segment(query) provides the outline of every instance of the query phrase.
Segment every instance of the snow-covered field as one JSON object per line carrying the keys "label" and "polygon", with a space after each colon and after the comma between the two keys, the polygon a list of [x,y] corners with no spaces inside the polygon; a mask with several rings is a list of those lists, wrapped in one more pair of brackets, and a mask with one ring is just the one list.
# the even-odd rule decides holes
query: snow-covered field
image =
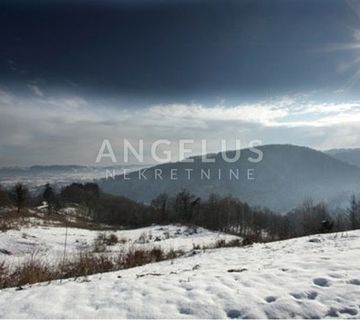
{"label": "snow-covered field", "polygon": [[95,275],[81,280],[66,280],[34,285],[23,290],[7,289],[0,291],[0,317],[33,318],[207,318],[289,318],[358,317],[360,308],[360,230],[341,234],[319,235],[265,244],[258,244],[243,248],[227,248],[215,249],[204,252],[200,251],[195,255],[121,271]]}
{"label": "snow-covered field", "polygon": [[[76,228],[68,228],[67,233],[67,248],[66,246],[67,257],[83,251],[92,251],[96,237],[101,233],[108,235],[113,234],[117,236],[119,243],[107,247],[106,251],[115,254],[131,248],[139,248],[150,249],[156,247],[167,251],[172,249],[177,250],[188,251],[192,250],[194,246],[203,246],[215,244],[218,240],[223,239],[227,241],[237,238],[237,237],[221,233],[214,232],[201,228],[195,228],[182,226],[171,225],[167,226],[154,226],[130,230],[110,231],[98,231]],[[33,256],[46,262],[50,263],[58,263],[62,258],[64,253],[65,233],[65,228],[59,227],[36,226],[24,228],[20,230],[10,230],[6,232],[0,232],[0,261],[4,261],[9,264],[16,264],[23,260]]]}

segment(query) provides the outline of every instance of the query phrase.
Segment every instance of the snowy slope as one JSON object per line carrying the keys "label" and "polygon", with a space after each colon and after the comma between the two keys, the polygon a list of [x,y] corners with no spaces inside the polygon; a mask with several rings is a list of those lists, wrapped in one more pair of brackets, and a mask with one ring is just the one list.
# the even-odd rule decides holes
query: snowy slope
{"label": "snowy slope", "polygon": [[61,283],[57,281],[50,284],[39,284],[23,290],[7,289],[0,291],[0,317],[85,318],[225,318],[287,318],[358,317],[360,306],[360,231],[341,234],[320,235],[266,244],[259,244],[244,248],[224,248],[201,252],[196,255],[111,273],[91,276],[86,280],[66,280]]}
{"label": "snowy slope", "polygon": [[[70,256],[84,250],[92,250],[93,244],[95,239],[99,233],[111,234],[115,234],[121,242],[112,246],[107,247],[107,250],[114,254],[127,249],[136,247],[145,248],[161,247],[165,251],[172,249],[187,251],[192,250],[193,246],[201,246],[215,244],[219,239],[230,240],[238,237],[226,234],[214,232],[201,228],[192,228],[184,226],[168,225],[170,226],[154,226],[130,230],[110,231],[102,232],[91,230],[75,228],[68,228],[67,235],[67,252]],[[38,258],[49,263],[55,263],[60,261],[63,257],[65,236],[65,228],[59,227],[54,227],[36,226],[38,227],[23,228],[20,230],[10,230],[6,232],[0,232],[0,261],[4,260],[8,263],[15,263],[34,255]],[[5,249],[11,255],[2,253]]]}

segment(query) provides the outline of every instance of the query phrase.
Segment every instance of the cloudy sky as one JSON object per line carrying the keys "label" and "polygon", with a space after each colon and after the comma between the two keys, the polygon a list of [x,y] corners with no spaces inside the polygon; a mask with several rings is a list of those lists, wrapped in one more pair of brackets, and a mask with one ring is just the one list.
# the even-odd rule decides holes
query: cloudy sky
{"label": "cloudy sky", "polygon": [[[169,139],[175,152],[178,139],[207,139],[209,152],[220,151],[220,139],[227,139],[230,148],[237,137],[245,148],[253,138],[265,143],[291,143],[322,149],[360,146],[360,1],[326,0],[233,0],[123,0],[33,1],[3,0],[0,4],[0,166],[44,164],[94,164],[102,139],[109,139],[121,163],[123,138],[135,143],[139,139],[144,139],[146,150],[155,139]],[[194,143],[194,154],[199,153],[198,144]]]}

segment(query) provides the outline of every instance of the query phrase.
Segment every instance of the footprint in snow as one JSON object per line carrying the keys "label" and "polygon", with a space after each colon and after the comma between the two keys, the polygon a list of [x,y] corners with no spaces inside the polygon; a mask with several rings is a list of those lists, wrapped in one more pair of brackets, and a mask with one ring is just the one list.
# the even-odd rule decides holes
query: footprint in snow
{"label": "footprint in snow", "polygon": [[234,319],[239,318],[241,318],[242,314],[239,310],[234,309],[230,309],[232,310],[227,311],[227,314],[228,318]]}
{"label": "footprint in snow", "polygon": [[307,298],[311,300],[315,300],[317,298],[318,294],[316,291],[311,291],[307,293]]}
{"label": "footprint in snow", "polygon": [[349,280],[349,283],[355,285],[360,285],[360,279],[353,279]]}
{"label": "footprint in snow", "polygon": [[334,318],[339,317],[339,314],[337,309],[333,307],[331,307],[327,313],[326,316]]}
{"label": "footprint in snow", "polygon": [[329,273],[329,276],[332,278],[339,279],[343,278],[343,275],[339,273]]}
{"label": "footprint in snow", "polygon": [[179,309],[179,313],[182,314],[189,315],[193,314],[193,311],[189,308],[185,307],[182,307]]}
{"label": "footprint in snow", "polygon": [[318,286],[323,287],[329,287],[331,286],[331,282],[328,279],[319,277],[320,278],[317,278],[313,279],[313,283]]}
{"label": "footprint in snow", "polygon": [[307,241],[309,242],[315,243],[319,243],[322,241],[318,238],[312,238]]}
{"label": "footprint in snow", "polygon": [[11,255],[11,252],[5,249],[0,249],[0,253],[7,255]]}
{"label": "footprint in snow", "polygon": [[348,314],[352,316],[356,316],[358,314],[358,310],[355,308],[349,307],[345,307],[347,308],[344,308],[338,311],[343,314]]}
{"label": "footprint in snow", "polygon": [[265,300],[267,303],[271,303],[276,301],[277,298],[273,296],[269,296],[265,298]]}
{"label": "footprint in snow", "polygon": [[304,299],[306,297],[304,293],[290,293],[290,295],[294,298],[298,300]]}
{"label": "footprint in snow", "polygon": [[298,292],[290,293],[290,295],[294,298],[298,300],[307,299],[311,300],[315,300],[318,295],[319,294],[315,291],[311,291],[307,292]]}

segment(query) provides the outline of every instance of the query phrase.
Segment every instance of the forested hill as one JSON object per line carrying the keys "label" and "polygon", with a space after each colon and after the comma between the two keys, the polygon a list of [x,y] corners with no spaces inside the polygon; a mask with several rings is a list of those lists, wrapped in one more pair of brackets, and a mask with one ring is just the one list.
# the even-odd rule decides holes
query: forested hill
{"label": "forested hill", "polygon": [[[350,194],[357,193],[360,188],[360,168],[344,162],[324,153],[310,148],[291,145],[267,145],[258,147],[263,153],[263,159],[258,163],[252,163],[247,159],[257,157],[250,149],[243,149],[239,160],[233,163],[229,163],[224,160],[221,153],[209,156],[215,159],[215,163],[203,163],[199,157],[195,157],[193,163],[181,162],[163,164],[148,169],[144,172],[137,171],[127,175],[125,180],[121,174],[114,179],[104,179],[98,182],[104,191],[114,194],[126,196],[139,201],[148,202],[162,192],[172,195],[183,189],[187,190],[202,197],[206,197],[212,193],[223,195],[232,195],[253,205],[265,206],[281,212],[295,207],[305,199],[310,198],[316,201],[323,201],[330,202],[335,199],[340,202],[349,199]],[[228,151],[225,156],[233,159],[235,151]],[[219,170],[222,174],[219,179]]]}

